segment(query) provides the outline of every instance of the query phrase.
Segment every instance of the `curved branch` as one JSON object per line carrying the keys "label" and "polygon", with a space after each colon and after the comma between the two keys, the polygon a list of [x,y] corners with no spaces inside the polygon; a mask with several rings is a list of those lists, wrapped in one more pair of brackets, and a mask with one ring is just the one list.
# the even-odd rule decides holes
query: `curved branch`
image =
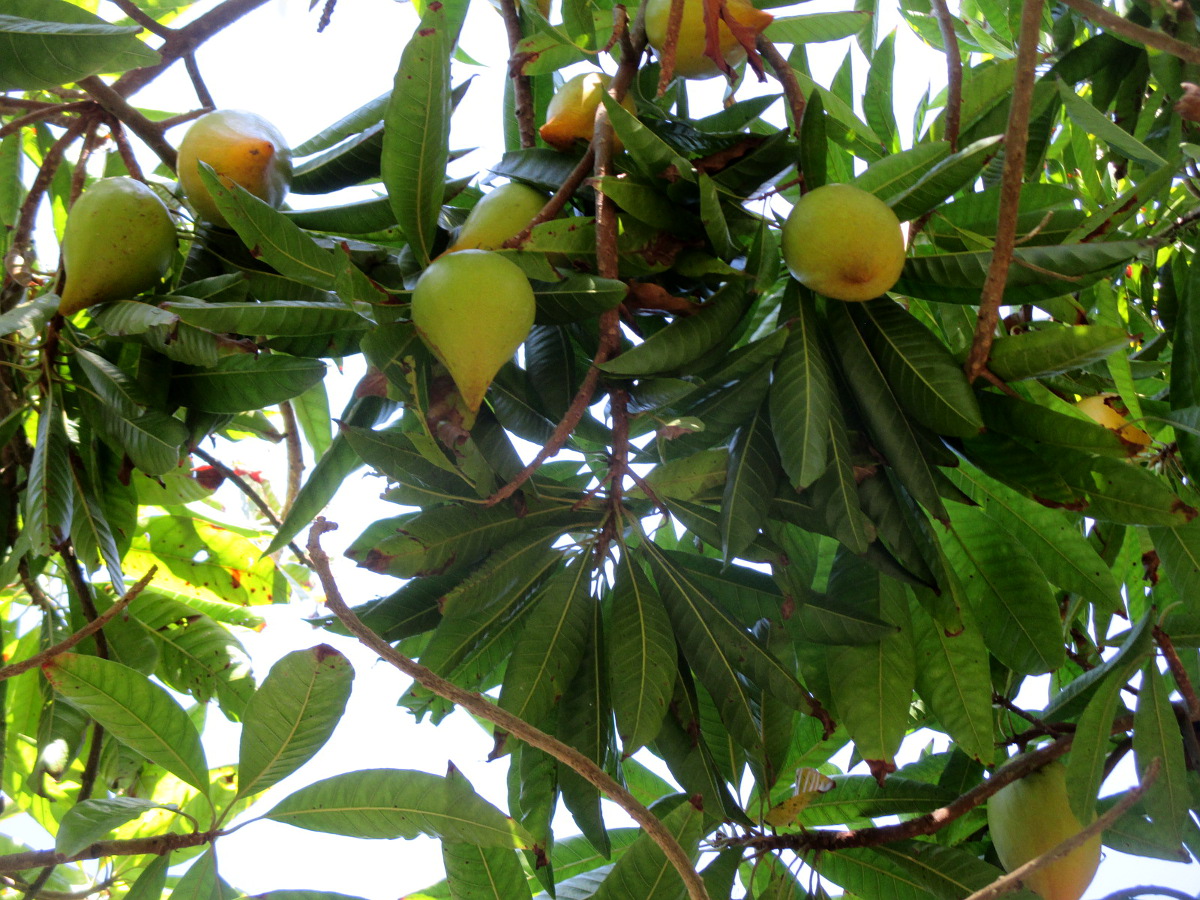
{"label": "curved branch", "polygon": [[367,648],[433,693],[504,730],[509,734],[546,753],[576,772],[616,803],[637,822],[658,846],[681,877],[691,900],[708,900],[706,889],[689,856],[659,819],[593,761],[582,753],[498,706],[483,695],[463,689],[399,652],[360,620],[344,601],[330,567],[329,558],[319,544],[321,534],[336,529],[336,525],[318,516],[311,529],[307,549],[326,595],[326,604],[349,631]]}
{"label": "curved branch", "polygon": [[107,112],[132,131],[173,171],[176,167],[177,150],[166,141],[161,125],[152,122],[125,100],[123,96],[97,76],[88,76],[77,83]]}
{"label": "curved branch", "polygon": [[947,59],[947,95],[945,125],[945,137],[949,144],[951,153],[957,151],[961,117],[962,91],[962,62],[953,19],[945,0],[931,0],[933,10],[937,17]]}
{"label": "curved branch", "polygon": [[792,114],[794,133],[798,138],[806,105],[806,98],[793,69],[787,59],[770,40],[760,34],[757,39],[756,47],[759,53],[768,63],[775,78],[779,81]]}
{"label": "curved branch", "polygon": [[1061,0],[1064,4],[1086,19],[1115,35],[1143,44],[1147,47],[1162,51],[1195,65],[1200,65],[1200,48],[1175,39],[1164,33],[1138,25],[1089,0]]}
{"label": "curved branch", "polygon": [[42,665],[46,661],[68,651],[80,642],[98,631],[119,614],[147,587],[157,571],[157,566],[152,566],[149,571],[106,611],[90,621],[80,629],[62,641],[24,660],[0,668],[0,682]]}
{"label": "curved branch", "polygon": [[499,0],[500,12],[505,24],[510,55],[508,77],[512,80],[514,92],[514,112],[517,120],[520,143],[521,147],[527,149],[536,146],[536,136],[534,118],[535,112],[530,77],[520,73],[520,62],[518,58],[518,45],[522,37],[515,0]]}
{"label": "curved branch", "polygon": [[96,842],[73,854],[60,853],[54,850],[30,851],[0,856],[0,873],[14,873],[40,867],[63,864],[82,860],[97,859],[115,856],[164,855],[175,850],[199,846],[210,842],[225,833],[218,830],[184,834],[169,834],[140,838]]}

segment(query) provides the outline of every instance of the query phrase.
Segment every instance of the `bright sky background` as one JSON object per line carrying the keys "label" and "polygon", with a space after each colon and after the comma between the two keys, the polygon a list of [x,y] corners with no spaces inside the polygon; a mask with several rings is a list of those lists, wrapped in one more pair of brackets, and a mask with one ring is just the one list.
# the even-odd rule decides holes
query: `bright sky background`
{"label": "bright sky background", "polygon": [[[389,88],[404,45],[417,22],[411,5],[390,0],[340,0],[325,33],[315,32],[319,9],[307,11],[308,0],[274,0],[201,48],[197,60],[218,106],[248,108],[275,122],[294,146]],[[282,653],[323,642],[334,644],[352,659],[357,675],[348,713],[327,747],[296,775],[271,790],[257,809],[260,814],[300,784],[348,770],[372,767],[412,768],[442,774],[451,760],[484,796],[506,809],[505,762],[486,763],[491,737],[463,713],[452,714],[436,729],[414,727],[413,718],[394,706],[409,680],[348,641],[314,630],[301,619],[322,611],[313,601],[296,600],[287,608],[262,610],[270,624],[260,633],[243,636],[260,680]],[[282,888],[318,889],[391,900],[442,878],[440,845],[432,839],[389,842],[354,840],[260,821],[218,842],[220,872],[232,885],[251,894]],[[502,79],[508,54],[501,19],[482,3],[475,3],[460,44],[468,55],[484,64],[453,123],[452,148],[484,147],[456,164],[455,175],[481,171],[500,157]],[[336,555],[373,519],[397,513],[397,507],[378,500],[382,479],[361,471],[349,478],[327,516],[342,528],[324,539],[344,593],[353,605],[392,592],[399,582],[360,571]],[[1106,860],[1087,897],[1100,897],[1122,886],[1143,883],[1195,885],[1195,872],[1141,858],[1118,862],[1119,855],[1106,850]],[[896,87],[911,92],[901,100],[900,128],[910,127],[912,107],[928,83],[944,84],[943,58],[930,52],[924,65],[910,63],[920,47],[906,27],[901,29],[896,58],[908,61]],[[137,105],[180,111],[195,103],[194,94],[180,64],[133,99]],[[217,452],[229,464],[263,470],[281,493],[284,482],[283,450],[226,445]],[[211,765],[236,761],[237,730],[214,711],[205,736]],[[341,409],[362,368],[357,359],[349,362],[346,376],[328,379],[333,414]],[[828,45],[830,52],[810,52],[819,81],[826,83],[852,41]],[[693,89],[693,107],[719,99],[721,87],[716,80]],[[796,12],[852,9],[852,0],[813,0]],[[219,495],[234,511],[245,505],[237,491],[226,486]],[[881,23],[880,34],[897,24],[894,8]],[[911,759],[924,742],[918,737],[905,743]],[[472,71],[457,65],[456,84]],[[568,833],[575,830],[569,818],[559,818]],[[739,96],[760,90],[751,83]],[[857,77],[866,74],[859,56]],[[169,136],[177,144],[183,129]],[[1132,779],[1129,762],[1122,778]],[[772,81],[761,90],[778,91]],[[100,12],[115,20],[111,8]]]}

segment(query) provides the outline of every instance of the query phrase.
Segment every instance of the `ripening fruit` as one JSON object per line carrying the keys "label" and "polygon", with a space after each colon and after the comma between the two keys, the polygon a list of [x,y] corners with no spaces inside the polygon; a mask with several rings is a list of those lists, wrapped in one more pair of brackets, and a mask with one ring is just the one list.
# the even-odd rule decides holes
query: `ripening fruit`
{"label": "ripening fruit", "polygon": [[483,250],[464,250],[437,258],[422,274],[413,292],[411,314],[413,323],[421,337],[450,373],[468,409],[473,413],[478,410],[489,385],[502,365],[510,359],[529,334],[534,321],[535,299],[530,283],[520,268],[500,254]]}
{"label": "ripening fruit", "polygon": [[546,204],[548,198],[544,193],[526,185],[516,182],[510,182],[495,188],[479,200],[469,213],[455,241],[445,252],[448,253],[466,249],[477,249],[490,250],[500,249],[506,241],[520,233]]}
{"label": "ripening fruit", "polygon": [[[722,73],[716,62],[705,54],[704,0],[684,0],[679,34],[675,51],[674,73],[685,78],[702,79],[712,77]],[[668,28],[671,0],[648,0],[645,17],[645,27],[648,41],[661,59]],[[730,16],[757,36],[774,20],[771,14],[758,9],[746,0],[728,0],[726,8]],[[746,50],[722,20],[718,25],[719,41],[722,55],[731,68],[746,60]]]}
{"label": "ripening fruit", "polygon": [[[589,72],[572,77],[557,90],[547,107],[547,121],[538,132],[545,142],[556,149],[565,152],[572,149],[576,140],[590,141],[593,135],[596,112],[602,102],[601,94],[609,89],[612,79],[608,74],[601,72]],[[637,112],[633,99],[627,95],[621,101],[620,105],[631,113]],[[614,149],[620,149],[620,141],[614,135]]]}
{"label": "ripening fruit", "polygon": [[[1026,862],[1046,852],[1080,831],[1083,827],[1070,808],[1066,785],[1066,766],[1056,761],[1003,788],[988,800],[987,817],[994,845],[1003,867],[1010,872]],[[1024,880],[1024,886],[1047,900],[1078,900],[1093,880],[1100,861],[1102,837],[1098,834],[1070,854],[1043,867]]]}
{"label": "ripening fruit", "polygon": [[103,178],[86,189],[71,207],[64,230],[61,252],[66,278],[58,312],[65,316],[99,303],[131,297],[157,285],[170,268],[177,246],[175,227],[167,207],[148,186],[130,177]]}
{"label": "ripening fruit", "polygon": [[886,203],[866,191],[849,184],[828,184],[804,194],[793,208],[782,229],[782,254],[791,274],[803,285],[824,296],[845,301],[867,301],[884,294],[899,280],[905,259],[905,241],[899,220]]}
{"label": "ripening fruit", "polygon": [[1119,395],[1113,393],[1102,393],[1081,399],[1076,404],[1076,408],[1101,425],[1114,431],[1125,441],[1143,448],[1149,446],[1152,441],[1151,436],[1140,428],[1129,423],[1125,416],[1113,406],[1114,402],[1120,403]]}
{"label": "ripening fruit", "polygon": [[179,146],[177,169],[180,184],[188,200],[202,219],[223,226],[229,226],[201,180],[198,163],[202,161],[275,208],[281,206],[288,192],[292,177],[291,151],[281,133],[268,121],[254,113],[240,110],[217,110],[199,118],[191,126]]}

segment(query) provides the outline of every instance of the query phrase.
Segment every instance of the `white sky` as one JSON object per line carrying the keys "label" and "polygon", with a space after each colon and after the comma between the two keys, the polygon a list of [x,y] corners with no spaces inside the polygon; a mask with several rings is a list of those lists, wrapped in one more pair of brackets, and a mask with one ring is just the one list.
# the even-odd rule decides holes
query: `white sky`
{"label": "white sky", "polygon": [[[317,10],[307,11],[308,0],[275,0],[202,47],[196,56],[218,106],[252,109],[277,124],[294,146],[390,87],[401,50],[417,22],[410,5],[389,0],[340,0],[327,31],[316,34]],[[287,608],[263,610],[271,622],[262,633],[244,636],[260,680],[279,655],[324,641],[336,645],[352,659],[357,675],[348,713],[327,747],[296,775],[274,788],[257,808],[260,813],[300,784],[347,770],[372,767],[412,768],[442,774],[451,760],[485,796],[505,809],[504,762],[485,763],[492,741],[468,716],[453,714],[438,728],[414,727],[412,718],[394,705],[409,681],[350,642],[313,630],[300,619],[319,611],[312,602],[296,601]],[[405,842],[361,841],[261,821],[219,841],[220,874],[248,894],[283,888],[322,889],[378,900],[392,900],[442,878],[440,846],[432,838]],[[465,52],[485,64],[454,121],[452,147],[485,147],[457,164],[457,175],[484,169],[501,154],[490,148],[501,133],[501,81],[508,53],[500,18],[482,2],[474,3],[461,43]],[[358,571],[335,555],[372,520],[396,513],[396,507],[377,500],[381,480],[362,472],[350,477],[328,517],[342,528],[324,539],[344,591],[353,604],[392,592],[399,582]],[[1122,864],[1107,850],[1106,860],[1087,897],[1100,897],[1122,886],[1146,883],[1183,885],[1195,877],[1141,858]],[[179,64],[133,100],[141,106],[181,111],[196,100]],[[908,65],[898,77],[898,88],[912,91],[898,117],[902,130],[911,122],[911,107],[928,82],[945,83],[942,58],[932,53],[924,64]],[[281,492],[285,474],[278,448],[255,452],[239,445],[219,451],[227,463],[263,470]],[[236,761],[236,730],[214,712],[206,736],[210,765]],[[828,45],[834,52],[812,55],[819,79],[825,84],[851,41]],[[337,414],[356,378],[357,368],[348,377],[330,377],[331,409]],[[814,0],[796,12],[850,9],[853,1]],[[907,29],[902,29],[896,57],[904,61],[919,48]],[[235,510],[241,499],[227,488],[222,495]],[[880,27],[881,34],[896,23],[892,8]],[[461,65],[456,72],[456,83],[472,71]],[[702,89],[719,98],[718,81]],[[915,755],[919,739],[906,746]]]}

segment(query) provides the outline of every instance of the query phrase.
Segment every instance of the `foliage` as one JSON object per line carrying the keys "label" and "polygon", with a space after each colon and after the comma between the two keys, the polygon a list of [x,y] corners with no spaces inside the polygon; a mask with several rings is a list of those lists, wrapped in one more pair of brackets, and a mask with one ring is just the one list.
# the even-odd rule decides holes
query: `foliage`
{"label": "foliage", "polygon": [[[603,0],[564,0],[548,21],[535,4],[498,3],[514,43],[502,153],[491,172],[561,197],[501,251],[532,280],[538,315],[521,353],[503,366],[473,422],[408,318],[413,285],[483,192],[449,174],[449,126],[464,89],[455,48],[467,0],[425,4],[390,93],[357,110],[328,110],[329,126],[298,148],[293,191],[316,199],[279,212],[207,170],[200,173],[232,231],[194,222],[174,182],[167,120],[126,103],[158,70],[262,1],[226,0],[191,25],[163,30],[188,3],[122,2],[130,22],[107,23],[67,0],[0,0],[0,246],[6,257],[0,301],[0,530],[4,625],[2,788],[9,804],[56,835],[54,848],[8,847],[0,872],[15,889],[232,897],[214,851],[225,828],[263,791],[304,766],[339,725],[354,677],[347,659],[327,644],[295,649],[256,682],[237,632],[259,623],[254,608],[305,589],[288,554],[316,567],[335,613],[325,626],[354,632],[418,678],[402,704],[436,723],[456,702],[497,725],[494,754],[510,756],[508,810],[482,799],[463,777],[393,769],[350,770],[294,791],[262,815],[300,828],[366,838],[434,836],[443,841],[447,878],[428,897],[806,897],[799,861],[856,898],[965,897],[1001,876],[980,805],[1002,785],[1064,754],[1071,809],[1090,822],[1107,773],[1129,751],[1146,781],[1103,835],[1108,847],[1169,860],[1199,855],[1200,501],[1200,297],[1194,85],[1200,42],[1189,5],[1036,3],[901,3],[906,26],[945,55],[949,87],[919,104],[909,141],[890,100],[905,63],[873,25],[874,0],[832,14],[780,9],[739,78],[774,77],[780,94],[729,99],[719,111],[692,111],[685,81],[661,79],[635,11]],[[50,234],[85,183],[102,174],[146,179],[176,212],[183,242],[165,285],[64,318],[57,314],[59,275],[39,268],[33,233]],[[892,295],[850,305],[811,294],[780,265],[780,228],[788,203],[825,182],[851,182],[885,200],[909,226],[908,262]],[[396,514],[366,526],[347,552],[354,563],[398,579],[391,596],[345,611],[320,546],[294,543],[360,465],[386,475]],[[561,69],[598,59],[615,75],[591,144],[554,152],[535,137]],[[204,450],[209,438],[278,442],[285,434],[318,460],[279,502]],[[269,534],[215,519],[202,502],[224,478],[235,478],[275,522]],[[243,729],[237,767],[209,767],[201,738],[210,704]],[[370,368],[351,405],[333,420],[322,380],[334,361],[361,354]],[[1073,402],[1105,392],[1154,440],[1148,448],[1092,421]],[[808,45],[855,38],[831,84],[813,80]],[[941,738],[917,761],[897,768],[900,743],[919,731]],[[616,799],[646,830],[608,827],[600,798]],[[355,184],[374,187],[376,198],[321,204],[320,196]],[[560,800],[582,834],[556,836],[549,825]],[[145,144],[162,163],[143,173],[130,146]],[[633,753],[663,762],[675,784],[649,773]],[[78,632],[118,603],[101,631]],[[1049,681],[1045,706],[1023,688]]]}

